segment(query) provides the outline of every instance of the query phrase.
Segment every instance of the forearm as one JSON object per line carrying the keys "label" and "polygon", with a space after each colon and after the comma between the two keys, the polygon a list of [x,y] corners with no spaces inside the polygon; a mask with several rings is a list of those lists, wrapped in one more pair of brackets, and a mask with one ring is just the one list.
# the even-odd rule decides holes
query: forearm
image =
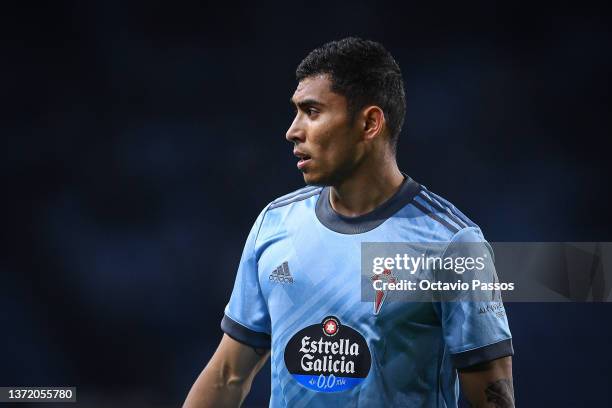
{"label": "forearm", "polygon": [[201,373],[192,387],[182,408],[234,407],[239,407],[250,390],[250,380],[243,378],[239,378],[231,375],[227,367],[224,368],[222,364],[215,364],[212,360]]}
{"label": "forearm", "polygon": [[514,401],[514,392],[512,378],[512,366],[510,356],[499,359],[460,371],[460,376],[462,388],[466,397],[469,402],[471,407],[478,408],[512,408],[515,406]]}
{"label": "forearm", "polygon": [[469,402],[469,406],[475,408],[515,408],[512,379],[500,379],[495,381],[488,383],[479,395],[473,395],[470,399],[468,396]]}

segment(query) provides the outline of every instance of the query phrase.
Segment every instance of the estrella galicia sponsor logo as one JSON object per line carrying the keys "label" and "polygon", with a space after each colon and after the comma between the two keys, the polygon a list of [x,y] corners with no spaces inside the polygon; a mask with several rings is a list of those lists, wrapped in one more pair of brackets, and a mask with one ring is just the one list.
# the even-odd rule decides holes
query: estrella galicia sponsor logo
{"label": "estrella galicia sponsor logo", "polygon": [[320,323],[306,327],[294,334],[285,347],[284,358],[287,369],[292,375],[295,380],[308,389],[321,392],[339,392],[349,390],[360,384],[368,375],[371,365],[371,355],[365,338],[356,330],[349,326],[343,325],[336,316],[328,316]]}

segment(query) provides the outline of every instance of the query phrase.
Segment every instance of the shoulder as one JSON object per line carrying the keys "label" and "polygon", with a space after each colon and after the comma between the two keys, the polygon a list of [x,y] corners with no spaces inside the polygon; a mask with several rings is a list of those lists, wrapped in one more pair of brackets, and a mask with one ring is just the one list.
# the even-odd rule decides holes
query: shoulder
{"label": "shoulder", "polygon": [[286,222],[297,222],[303,219],[306,212],[311,211],[315,205],[322,188],[317,186],[306,186],[279,197],[268,203],[260,213],[255,224],[255,228],[259,232],[255,235],[260,236],[262,231],[264,236],[273,235],[280,231],[286,229]]}
{"label": "shoulder", "polygon": [[315,186],[306,186],[287,194],[277,198],[268,204],[266,208],[267,211],[291,205],[319,195],[323,187]]}
{"label": "shoulder", "polygon": [[475,223],[454,205],[451,202],[432,192],[422,185],[421,189],[415,197],[415,206],[418,206],[424,209],[428,213],[435,215],[445,222],[455,233],[465,228],[474,227],[478,228],[477,224]]}
{"label": "shoulder", "polygon": [[482,235],[479,226],[469,218],[451,202],[434,193],[421,184],[418,191],[415,195],[410,203],[405,209],[410,212],[412,216],[417,218],[413,221],[431,232],[436,232],[431,237],[435,237],[440,240],[449,241],[454,237],[468,231],[478,231],[478,234]]}

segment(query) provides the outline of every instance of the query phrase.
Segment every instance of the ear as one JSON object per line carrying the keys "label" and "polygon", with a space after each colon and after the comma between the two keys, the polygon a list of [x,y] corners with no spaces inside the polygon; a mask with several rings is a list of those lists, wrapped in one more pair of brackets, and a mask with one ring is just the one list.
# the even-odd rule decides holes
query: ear
{"label": "ear", "polygon": [[379,107],[374,105],[365,108],[362,112],[363,115],[364,137],[365,140],[372,140],[377,137],[381,136],[385,127],[386,121],[383,110]]}

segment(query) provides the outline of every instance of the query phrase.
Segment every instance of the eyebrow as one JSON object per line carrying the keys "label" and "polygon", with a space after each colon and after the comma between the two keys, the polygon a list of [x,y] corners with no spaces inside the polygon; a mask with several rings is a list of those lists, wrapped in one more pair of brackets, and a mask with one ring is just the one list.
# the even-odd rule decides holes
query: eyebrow
{"label": "eyebrow", "polygon": [[301,109],[302,109],[308,106],[318,106],[322,107],[326,105],[325,104],[315,99],[309,98],[311,99],[305,99],[297,102],[294,102],[293,98],[290,98],[289,102],[292,106],[296,106]]}

